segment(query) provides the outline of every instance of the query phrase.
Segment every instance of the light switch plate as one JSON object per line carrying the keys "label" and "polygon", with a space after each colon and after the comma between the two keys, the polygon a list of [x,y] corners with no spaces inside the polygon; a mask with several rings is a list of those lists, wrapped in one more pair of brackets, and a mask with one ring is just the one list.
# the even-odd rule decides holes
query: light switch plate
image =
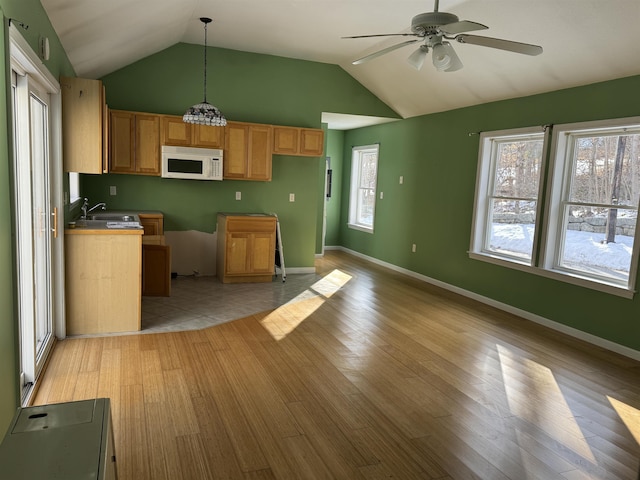
{"label": "light switch plate", "polygon": [[235,199],[237,200],[241,200],[241,195],[242,197],[241,191],[240,193],[239,191],[235,193]]}
{"label": "light switch plate", "polygon": [[289,202],[295,202],[295,195],[294,193],[290,193],[289,196]]}
{"label": "light switch plate", "polygon": [[115,186],[110,186],[110,196],[116,196],[117,194],[117,187]]}

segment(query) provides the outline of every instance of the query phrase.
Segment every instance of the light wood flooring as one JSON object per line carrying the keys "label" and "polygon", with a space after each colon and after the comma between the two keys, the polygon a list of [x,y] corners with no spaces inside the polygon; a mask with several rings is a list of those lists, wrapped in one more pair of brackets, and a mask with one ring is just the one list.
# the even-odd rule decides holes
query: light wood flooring
{"label": "light wood flooring", "polygon": [[112,401],[119,480],[280,479],[497,479],[529,480],[636,479],[640,454],[640,364],[507,314],[365,262],[343,252],[330,252],[316,265],[323,278],[304,295],[276,309],[201,330],[141,335],[70,339],[58,342],[35,401],[36,405],[108,396]]}

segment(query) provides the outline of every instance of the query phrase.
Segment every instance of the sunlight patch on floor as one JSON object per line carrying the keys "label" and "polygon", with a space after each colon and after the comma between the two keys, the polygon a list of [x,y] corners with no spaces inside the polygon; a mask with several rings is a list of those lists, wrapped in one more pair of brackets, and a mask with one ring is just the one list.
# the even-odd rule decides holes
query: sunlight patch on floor
{"label": "sunlight patch on floor", "polygon": [[529,359],[524,358],[502,346],[497,345],[508,404],[511,414],[539,426],[552,438],[594,464],[597,462],[551,370],[547,367]]}
{"label": "sunlight patch on floor", "polygon": [[306,290],[285,304],[275,310],[263,318],[260,322],[263,326],[272,336],[275,340],[281,340],[296,329],[303,321],[311,315],[329,298],[342,288],[353,277],[339,270],[333,270],[333,271],[312,285]]}
{"label": "sunlight patch on floor", "polygon": [[638,444],[640,444],[640,410],[609,396],[607,398],[628,429],[635,439]]}

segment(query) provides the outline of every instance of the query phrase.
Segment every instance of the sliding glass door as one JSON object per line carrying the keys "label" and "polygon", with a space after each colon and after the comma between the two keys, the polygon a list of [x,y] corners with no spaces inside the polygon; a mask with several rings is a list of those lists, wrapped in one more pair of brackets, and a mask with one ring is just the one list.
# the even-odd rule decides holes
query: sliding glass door
{"label": "sliding glass door", "polygon": [[52,207],[51,194],[51,133],[50,93],[27,73],[12,69],[13,144],[14,148],[13,175],[16,237],[18,300],[20,347],[21,386],[23,401],[28,396],[42,368],[53,342],[53,320],[54,316],[52,267],[53,263],[52,247],[57,211]]}

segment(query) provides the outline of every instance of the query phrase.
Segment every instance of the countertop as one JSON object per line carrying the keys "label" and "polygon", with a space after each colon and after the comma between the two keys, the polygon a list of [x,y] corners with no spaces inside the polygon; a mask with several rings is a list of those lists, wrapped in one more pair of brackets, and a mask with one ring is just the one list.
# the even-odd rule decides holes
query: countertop
{"label": "countertop", "polygon": [[111,220],[85,220],[79,219],[74,222],[69,222],[65,230],[65,234],[72,235],[143,235],[145,229],[140,225],[138,215],[145,212],[118,210],[116,211],[107,211],[94,212],[97,214],[120,215],[126,215],[135,217],[138,221],[138,226],[117,226],[113,223],[118,223]]}
{"label": "countertop", "polygon": [[219,212],[218,215],[229,216],[240,216],[261,217],[273,217],[277,216],[275,214],[259,213],[245,213],[223,212]]}

